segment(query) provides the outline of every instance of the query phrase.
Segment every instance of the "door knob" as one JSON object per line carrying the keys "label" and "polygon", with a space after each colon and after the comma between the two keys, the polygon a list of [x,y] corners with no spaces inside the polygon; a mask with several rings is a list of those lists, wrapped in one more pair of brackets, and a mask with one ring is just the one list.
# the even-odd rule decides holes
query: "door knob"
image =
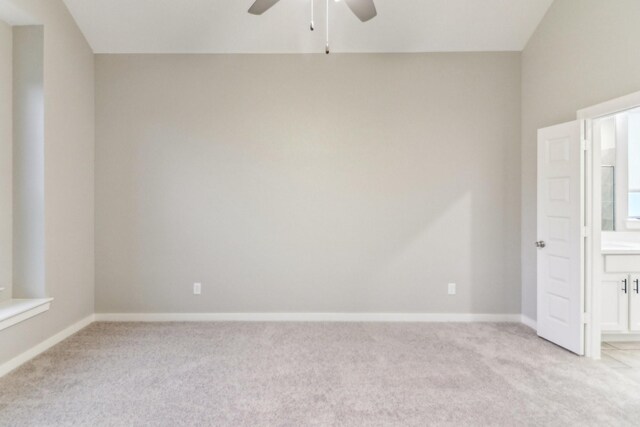
{"label": "door knob", "polygon": [[623,284],[623,291],[626,295],[628,293],[627,282],[628,284],[627,279],[624,279],[622,280]]}
{"label": "door knob", "polygon": [[640,294],[640,281],[639,279],[635,279],[634,282],[635,285],[634,290],[637,293],[635,294]]}
{"label": "door knob", "polygon": [[546,243],[543,241],[537,241],[536,243],[536,247],[541,249],[546,247]]}

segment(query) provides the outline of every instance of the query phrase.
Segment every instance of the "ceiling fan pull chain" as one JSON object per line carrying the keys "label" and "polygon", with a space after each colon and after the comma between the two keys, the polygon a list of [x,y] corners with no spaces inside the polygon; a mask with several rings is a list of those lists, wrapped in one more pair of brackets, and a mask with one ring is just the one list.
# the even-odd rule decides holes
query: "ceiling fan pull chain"
{"label": "ceiling fan pull chain", "polygon": [[329,40],[329,0],[326,0],[326,46],[325,53],[328,54],[330,53]]}
{"label": "ceiling fan pull chain", "polygon": [[315,27],[314,26],[314,0],[311,0],[311,17],[310,30],[313,31],[314,31]]}

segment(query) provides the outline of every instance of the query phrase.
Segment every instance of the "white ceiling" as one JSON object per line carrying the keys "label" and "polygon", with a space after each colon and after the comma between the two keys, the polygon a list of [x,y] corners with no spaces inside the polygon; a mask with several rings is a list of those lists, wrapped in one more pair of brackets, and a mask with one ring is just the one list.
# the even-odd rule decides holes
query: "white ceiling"
{"label": "white ceiling", "polygon": [[[254,0],[64,0],[95,52],[100,53],[314,53],[324,51],[325,0],[315,0],[316,32],[309,32],[310,0],[282,0],[262,16],[254,16],[246,13]],[[370,22],[361,23],[350,11],[344,3],[330,0],[331,44],[333,52],[435,52],[458,51],[521,51],[554,0],[375,0],[379,15]]]}

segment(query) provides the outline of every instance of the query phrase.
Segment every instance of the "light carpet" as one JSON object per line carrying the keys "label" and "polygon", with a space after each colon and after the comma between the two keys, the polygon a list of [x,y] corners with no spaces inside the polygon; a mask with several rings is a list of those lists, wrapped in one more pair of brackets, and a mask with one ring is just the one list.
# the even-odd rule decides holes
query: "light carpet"
{"label": "light carpet", "polygon": [[640,385],[602,364],[573,355],[537,337],[533,331],[518,324],[340,323],[94,323],[0,380],[0,425],[7,426],[318,426],[426,426],[570,426],[640,426]]}

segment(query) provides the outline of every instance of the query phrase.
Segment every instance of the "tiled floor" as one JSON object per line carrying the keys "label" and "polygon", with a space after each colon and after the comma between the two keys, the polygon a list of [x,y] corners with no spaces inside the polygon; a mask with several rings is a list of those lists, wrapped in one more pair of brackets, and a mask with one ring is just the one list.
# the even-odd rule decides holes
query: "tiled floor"
{"label": "tiled floor", "polygon": [[636,381],[640,383],[640,342],[604,342],[602,345],[602,361],[608,366]]}

